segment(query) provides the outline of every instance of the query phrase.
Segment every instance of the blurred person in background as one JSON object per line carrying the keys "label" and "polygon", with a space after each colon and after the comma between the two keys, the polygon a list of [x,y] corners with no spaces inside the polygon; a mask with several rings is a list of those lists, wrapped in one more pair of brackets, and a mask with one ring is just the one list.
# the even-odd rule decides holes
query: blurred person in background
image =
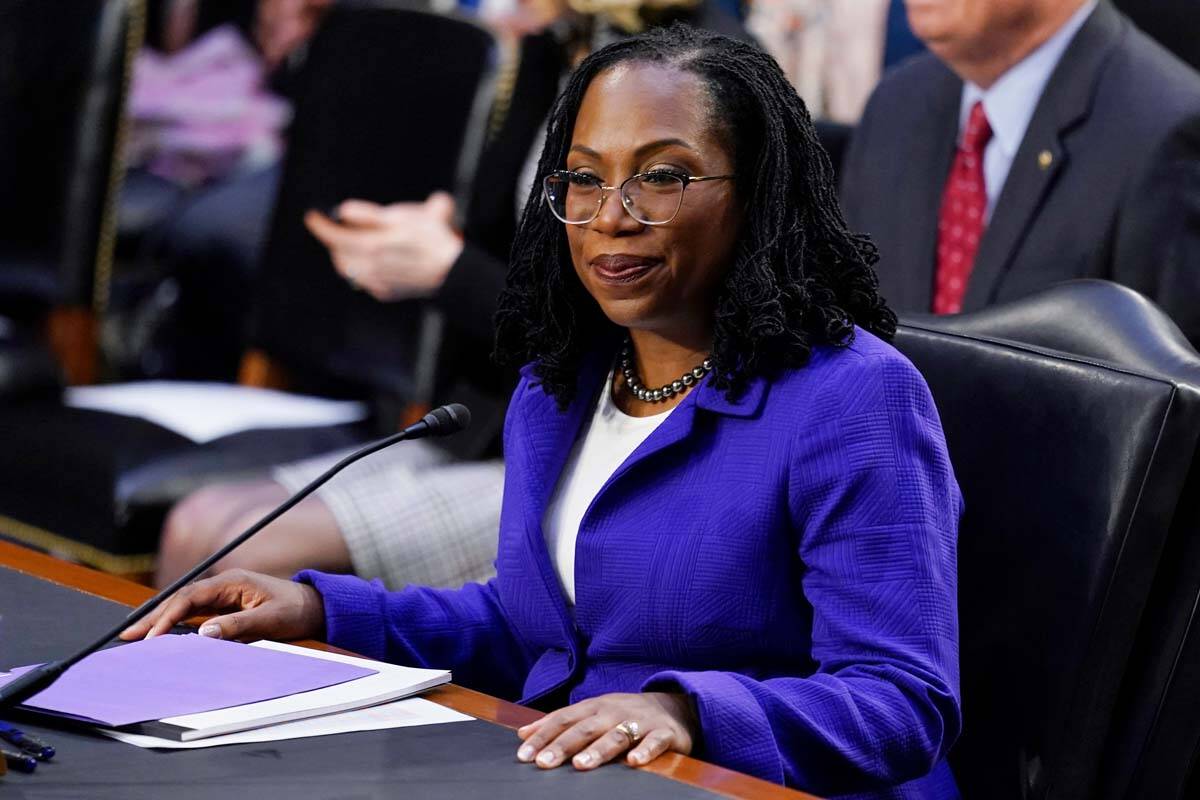
{"label": "blurred person in background", "polygon": [[293,65],[289,62],[313,33],[330,0],[162,0],[151,5],[148,45],[137,58],[130,100],[131,136],[126,159],[130,166],[121,199],[120,224],[124,237],[136,239],[140,253],[162,263],[167,280],[160,301],[173,305],[172,323],[156,340],[139,344],[137,371],[155,377],[233,380],[244,348],[250,290],[277,190],[290,106],[286,99]]}
{"label": "blurred person in background", "polygon": [[[503,111],[481,159],[463,232],[453,230],[455,208],[449,195],[436,193],[423,203],[378,204],[350,198],[338,206],[334,218],[315,210],[306,214],[305,225],[328,249],[333,266],[345,279],[382,302],[422,297],[445,311],[447,331],[438,364],[440,397],[466,402],[473,410],[473,428],[490,430],[482,450],[463,455],[430,440],[388,449],[355,465],[219,563],[215,571],[241,567],[287,577],[304,566],[380,579],[393,588],[412,583],[453,587],[492,576],[503,479],[499,437],[504,408],[516,376],[502,374],[490,361],[496,301],[503,287],[516,224],[535,171],[546,118],[563,79],[596,46],[653,25],[681,19],[749,40],[736,21],[712,4],[657,0],[644,6],[588,0],[527,0],[505,14],[486,19],[517,55],[511,91],[496,106]],[[269,479],[212,485],[185,497],[169,514],[161,539],[156,582],[163,586],[235,536],[344,455],[338,453],[276,468]]]}
{"label": "blurred person in background", "polygon": [[957,313],[1016,298],[1062,280],[1092,277],[1122,282],[1159,302],[1195,344],[1200,339],[1200,75],[1143,34],[1105,0],[907,0],[909,23],[931,52],[914,58],[885,77],[871,98],[844,163],[843,206],[849,225],[871,235],[880,249],[879,277],[883,294],[898,312]]}
{"label": "blurred person in background", "polygon": [[747,27],[776,59],[815,117],[851,125],[857,121],[869,96],[879,79],[884,62],[885,30],[889,7],[888,0],[753,0],[747,18]]}

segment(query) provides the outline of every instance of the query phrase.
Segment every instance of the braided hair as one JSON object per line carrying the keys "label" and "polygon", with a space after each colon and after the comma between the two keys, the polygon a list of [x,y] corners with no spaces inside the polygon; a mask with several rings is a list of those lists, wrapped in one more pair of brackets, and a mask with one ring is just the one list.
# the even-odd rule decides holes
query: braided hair
{"label": "braided hair", "polygon": [[574,396],[578,371],[586,354],[600,346],[616,348],[623,331],[605,317],[572,269],[564,227],[542,204],[540,177],[563,166],[584,92],[595,77],[615,65],[629,62],[665,65],[697,76],[711,94],[712,122],[732,146],[736,175],[736,196],[744,206],[744,221],[732,264],[718,290],[714,314],[714,385],[735,400],[752,377],[806,364],[815,344],[845,346],[853,341],[855,324],[888,340],[895,333],[896,317],[880,296],[873,267],[878,253],[867,237],[848,232],[838,204],[830,160],[818,140],[807,109],[772,57],[751,45],[678,23],[608,45],[580,63],[551,112],[535,183],[524,208],[496,318],[496,359],[511,366],[534,361],[534,372],[544,388],[564,409]]}

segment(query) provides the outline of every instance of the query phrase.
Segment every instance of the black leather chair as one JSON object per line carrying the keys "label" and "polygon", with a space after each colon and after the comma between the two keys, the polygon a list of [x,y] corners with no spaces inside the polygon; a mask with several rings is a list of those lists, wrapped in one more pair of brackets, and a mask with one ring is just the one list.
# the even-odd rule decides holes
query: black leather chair
{"label": "black leather chair", "polygon": [[[1193,461],[1135,643],[1129,673],[1122,688],[1116,727],[1106,749],[1097,796],[1107,798],[1200,798],[1200,638],[1195,631],[1200,601],[1200,461]],[[1156,372],[1169,380],[1186,381],[1181,398],[1191,402],[1191,387],[1200,386],[1200,358],[1177,327],[1150,301],[1130,289],[1106,282],[1089,280],[1061,284],[1023,302],[979,312],[964,323],[974,332],[1050,346],[1137,370]],[[946,327],[962,325],[959,317],[947,320]]]}
{"label": "black leather chair", "polygon": [[[398,395],[415,391],[413,350],[422,342],[423,310],[414,304],[382,305],[353,290],[337,277],[326,253],[301,226],[302,213],[351,196],[386,201],[422,199],[433,189],[450,189],[465,204],[489,109],[494,41],[486,31],[467,20],[404,8],[355,2],[334,8],[313,40],[305,63],[282,184],[256,296],[258,359],[251,359],[247,383],[287,388],[334,397],[369,399],[385,388]],[[279,463],[351,445],[397,425],[395,417],[332,427],[242,432],[200,445],[142,419],[40,403],[25,403],[0,410],[0,534],[118,573],[143,573],[152,568],[163,516],[171,503],[205,482],[243,478]]]}
{"label": "black leather chair", "polygon": [[36,330],[49,325],[50,341],[73,382],[90,382],[96,374],[96,317],[104,312],[111,269],[116,196],[120,185],[121,114],[132,60],[139,47],[144,30],[145,0],[63,0],[49,13],[46,4],[35,0],[8,0],[0,10],[0,174],[0,314]]}
{"label": "black leather chair", "polygon": [[1128,681],[1142,669],[1135,639],[1144,635],[1143,623],[1154,608],[1160,569],[1178,531],[1195,523],[1191,466],[1200,434],[1200,361],[1170,322],[1145,301],[1117,286],[1091,281],[1060,286],[1011,305],[960,316],[904,319],[895,343],[925,374],[941,412],[952,459],[967,502],[959,540],[959,594],[964,734],[950,758],[966,798],[1092,798],[1129,780],[1108,760],[1113,741],[1128,725]]}

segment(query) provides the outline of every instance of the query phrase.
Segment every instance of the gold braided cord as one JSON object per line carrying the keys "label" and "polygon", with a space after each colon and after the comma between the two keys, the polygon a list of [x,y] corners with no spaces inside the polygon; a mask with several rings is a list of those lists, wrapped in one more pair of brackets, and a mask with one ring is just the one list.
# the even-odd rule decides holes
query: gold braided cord
{"label": "gold braided cord", "polygon": [[112,574],[123,574],[146,573],[154,570],[155,554],[116,555],[92,546],[0,514],[0,534],[48,552],[65,556],[70,559]]}
{"label": "gold braided cord", "polygon": [[501,60],[497,70],[493,103],[488,122],[487,136],[489,143],[497,136],[507,120],[515,90],[517,76],[521,61],[521,50],[519,41],[507,41],[500,46]]}
{"label": "gold braided cord", "polygon": [[125,154],[130,125],[127,111],[129,93],[132,82],[136,58],[144,40],[146,23],[146,0],[126,0],[128,15],[125,39],[125,53],[117,121],[97,248],[94,273],[93,300],[93,311],[98,321],[106,314],[110,297],[117,231],[117,209],[125,172]]}

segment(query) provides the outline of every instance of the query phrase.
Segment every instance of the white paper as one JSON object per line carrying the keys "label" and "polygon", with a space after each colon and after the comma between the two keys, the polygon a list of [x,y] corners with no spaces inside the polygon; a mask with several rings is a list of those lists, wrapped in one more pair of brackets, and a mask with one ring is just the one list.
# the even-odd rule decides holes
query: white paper
{"label": "white paper", "polygon": [[100,729],[101,733],[123,742],[145,748],[192,749],[234,744],[267,742],[351,732],[468,721],[474,718],[424,699],[411,698],[372,707],[312,718],[231,734],[186,742]]}
{"label": "white paper", "polygon": [[225,728],[212,732],[221,736],[250,726],[261,720],[277,720],[281,724],[319,708],[321,715],[377,705],[413,695],[450,680],[449,671],[407,667],[378,661],[306,648],[284,643],[262,640],[250,646],[349,664],[377,671],[371,675],[314,690],[258,702],[193,714],[164,718],[162,722],[187,728],[206,730]]}
{"label": "white paper", "polygon": [[64,395],[65,404],[72,407],[102,411],[145,419],[199,443],[204,443],[231,434],[247,430],[326,426],[354,422],[367,417],[366,405],[356,401],[339,401],[233,384],[175,381],[146,381],[98,386],[68,387]]}

